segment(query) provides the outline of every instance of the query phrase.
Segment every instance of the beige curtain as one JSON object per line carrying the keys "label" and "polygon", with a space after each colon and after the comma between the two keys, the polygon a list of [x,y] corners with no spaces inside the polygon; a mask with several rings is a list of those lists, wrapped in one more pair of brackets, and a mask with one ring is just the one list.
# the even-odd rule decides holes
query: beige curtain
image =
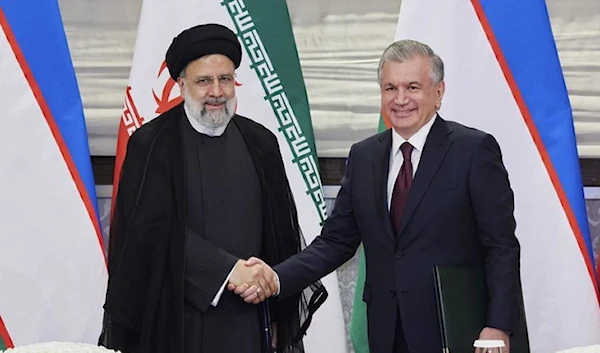
{"label": "beige curtain", "polygon": [[[393,40],[400,6],[400,0],[288,0],[289,8],[309,97],[319,157],[346,157],[351,144],[376,132],[379,112],[379,94],[376,78],[377,60],[382,51]],[[132,58],[142,0],[59,0],[84,104],[92,155],[114,155],[117,129]],[[573,108],[580,155],[584,157],[600,157],[600,0],[546,0]],[[172,22],[178,19],[164,19]]]}

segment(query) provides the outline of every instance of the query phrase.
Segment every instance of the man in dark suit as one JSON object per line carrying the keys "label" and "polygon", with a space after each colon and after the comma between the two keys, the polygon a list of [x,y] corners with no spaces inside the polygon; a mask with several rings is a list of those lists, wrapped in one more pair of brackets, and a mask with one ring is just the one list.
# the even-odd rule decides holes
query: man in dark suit
{"label": "man in dark suit", "polygon": [[[280,281],[279,296],[284,299],[337,268],[353,256],[360,243],[364,244],[366,260],[366,278],[363,299],[367,304],[369,342],[371,353],[438,353],[442,350],[433,276],[433,265],[472,265],[485,267],[490,296],[486,326],[480,333],[480,339],[503,339],[507,345],[517,309],[520,247],[514,233],[515,229],[513,194],[497,142],[491,135],[441,118],[438,114],[445,88],[443,61],[426,45],[412,40],[403,40],[394,43],[385,50],[380,61],[378,75],[381,92],[381,111],[394,128],[355,144],[351,149],[345,173],[333,212],[325,223],[321,234],[305,250],[274,267]],[[234,290],[247,299],[256,299],[252,287],[240,286]],[[251,259],[250,264],[259,263],[258,259]]]}

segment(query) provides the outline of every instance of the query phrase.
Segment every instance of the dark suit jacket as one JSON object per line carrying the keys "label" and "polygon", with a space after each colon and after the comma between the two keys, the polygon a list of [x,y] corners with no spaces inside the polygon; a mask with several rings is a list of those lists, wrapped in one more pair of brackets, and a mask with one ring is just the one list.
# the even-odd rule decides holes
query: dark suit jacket
{"label": "dark suit jacket", "polygon": [[333,212],[326,221],[321,233],[307,249],[275,267],[280,280],[282,298],[300,290],[308,284],[334,270],[353,256],[361,241],[364,245],[366,260],[366,278],[363,299],[367,304],[369,342],[371,353],[390,353],[393,348],[396,319],[399,310],[407,344],[412,353],[439,353],[442,349],[434,288],[433,265],[441,264],[485,266],[490,296],[487,325],[510,332],[516,315],[519,277],[519,244],[514,234],[515,228],[513,195],[497,142],[491,135],[456,123],[444,120],[438,115],[427,138],[406,205],[400,232],[394,235],[387,207],[387,179],[392,138],[391,129],[355,144],[351,149],[345,173]]}

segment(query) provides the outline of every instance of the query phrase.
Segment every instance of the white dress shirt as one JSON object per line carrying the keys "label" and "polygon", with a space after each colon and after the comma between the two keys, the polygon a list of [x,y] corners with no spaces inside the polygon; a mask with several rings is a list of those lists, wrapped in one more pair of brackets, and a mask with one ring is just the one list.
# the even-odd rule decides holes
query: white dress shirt
{"label": "white dress shirt", "polygon": [[407,141],[392,128],[392,145],[390,153],[389,169],[387,187],[387,197],[388,211],[390,208],[394,185],[399,173],[404,160],[403,154],[400,150],[400,146],[405,142],[409,142],[413,147],[411,158],[413,169],[413,179],[416,174],[426,140],[426,139],[437,116],[437,114],[432,118],[412,136]]}

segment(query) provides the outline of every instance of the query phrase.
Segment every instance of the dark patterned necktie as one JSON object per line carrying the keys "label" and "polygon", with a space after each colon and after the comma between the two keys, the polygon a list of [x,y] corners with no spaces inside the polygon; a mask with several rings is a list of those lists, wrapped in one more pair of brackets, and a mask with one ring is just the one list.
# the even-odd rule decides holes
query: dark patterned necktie
{"label": "dark patterned necktie", "polygon": [[390,215],[392,224],[396,234],[400,231],[404,209],[409,191],[412,183],[413,175],[413,169],[411,159],[411,155],[413,147],[410,143],[404,142],[400,147],[404,160],[394,185],[390,208]]}

